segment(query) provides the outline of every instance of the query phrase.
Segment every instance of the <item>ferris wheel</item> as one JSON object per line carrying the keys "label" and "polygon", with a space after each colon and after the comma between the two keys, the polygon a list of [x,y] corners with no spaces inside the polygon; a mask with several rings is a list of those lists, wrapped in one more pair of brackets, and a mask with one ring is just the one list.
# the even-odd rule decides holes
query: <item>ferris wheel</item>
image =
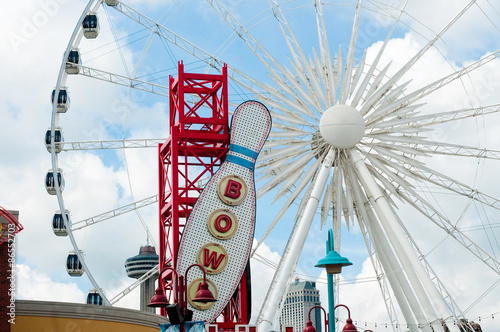
{"label": "ferris wheel", "polygon": [[[58,197],[59,211],[74,210],[64,202],[79,203],[62,166],[70,165],[74,180],[91,159],[110,175],[121,173],[114,185],[120,186],[112,205],[99,214],[69,223],[69,213],[57,212],[55,232],[69,235],[73,248],[70,260],[76,274],[85,270],[95,289],[101,292],[100,283],[92,277],[92,259],[85,260],[72,232],[80,229],[94,235],[99,224],[111,223],[128,212],[135,212],[137,221],[149,240],[155,242],[149,231],[156,224],[145,221],[140,212],[156,204],[155,188],[138,200],[134,193],[155,174],[155,146],[165,140],[168,75],[175,76],[178,60],[190,71],[218,71],[227,62],[231,94],[230,103],[236,105],[245,100],[258,99],[270,109],[274,128],[256,163],[258,198],[273,199],[280,205],[259,242],[259,246],[290,211],[296,215],[292,232],[256,324],[269,331],[281,298],[288,285],[313,222],[332,223],[337,251],[345,230],[358,230],[376,274],[374,283],[380,288],[394,331],[403,325],[412,331],[443,331],[443,321],[451,331],[459,331],[453,322],[467,317],[498,284],[487,285],[473,303],[459,304],[436,269],[445,261],[466,259],[469,264],[497,277],[500,272],[497,216],[500,205],[494,176],[500,153],[494,126],[500,109],[499,76],[495,73],[500,53],[499,5],[491,1],[458,1],[438,14],[426,11],[418,1],[269,1],[268,5],[233,1],[176,1],[163,8],[153,2],[90,1],[82,13],[66,50],[53,97],[52,123],[45,140],[52,157],[52,167],[46,178],[47,190]],[[62,141],[62,127],[70,141]],[[69,87],[73,103],[69,107]],[[104,303],[111,303],[102,292]],[[63,197],[63,182],[68,184]]]}

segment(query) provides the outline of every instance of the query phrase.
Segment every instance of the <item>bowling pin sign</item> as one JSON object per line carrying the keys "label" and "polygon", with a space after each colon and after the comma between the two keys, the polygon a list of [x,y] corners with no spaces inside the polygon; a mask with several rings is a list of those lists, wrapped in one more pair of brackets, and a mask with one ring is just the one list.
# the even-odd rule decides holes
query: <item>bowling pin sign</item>
{"label": "bowling pin sign", "polygon": [[214,321],[231,299],[242,277],[248,261],[253,241],[256,210],[256,199],[254,173],[256,159],[266,140],[271,128],[271,118],[266,106],[256,101],[247,101],[238,106],[232,117],[229,152],[225,161],[207,184],[194,206],[186,223],[179,247],[176,270],[183,275],[190,265],[196,263],[205,267],[210,291],[218,297],[216,302],[204,304],[191,301],[198,288],[203,273],[198,269],[193,267],[186,278],[188,299],[188,308],[193,311],[193,321],[202,320],[209,323]]}

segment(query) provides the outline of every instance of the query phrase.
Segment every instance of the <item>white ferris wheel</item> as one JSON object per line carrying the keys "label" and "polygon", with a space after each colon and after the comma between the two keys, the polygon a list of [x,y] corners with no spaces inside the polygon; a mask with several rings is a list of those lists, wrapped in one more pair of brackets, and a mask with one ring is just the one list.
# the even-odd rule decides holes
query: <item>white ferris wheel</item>
{"label": "white ferris wheel", "polygon": [[[469,267],[500,278],[498,218],[500,205],[496,174],[500,151],[495,126],[500,116],[500,75],[494,71],[500,66],[500,3],[490,0],[458,1],[442,6],[438,1],[431,13],[421,1],[322,1],[310,0],[253,2],[237,1],[177,1],[161,4],[151,1],[90,0],[82,12],[66,49],[54,93],[60,97],[53,109],[46,141],[53,160],[47,179],[48,190],[57,196],[60,211],[72,211],[72,222],[66,213],[58,214],[55,232],[69,235],[73,254],[83,266],[75,274],[84,271],[106,305],[115,303],[135,285],[108,299],[102,290],[102,283],[91,272],[102,248],[79,248],[79,236],[102,238],[102,242],[120,241],[107,231],[96,231],[101,223],[112,225],[110,229],[128,227],[129,235],[155,242],[156,219],[145,220],[144,214],[157,203],[155,180],[155,147],[167,137],[168,75],[176,76],[177,63],[182,60],[188,72],[216,72],[227,62],[231,105],[255,98],[270,108],[274,127],[257,163],[258,202],[276,200],[276,212],[261,233],[259,246],[279,222],[295,225],[256,323],[268,329],[292,275],[313,222],[333,228],[337,251],[345,230],[357,231],[375,271],[373,284],[380,288],[393,330],[403,326],[412,331],[442,331],[442,319],[452,331],[459,331],[453,323],[480,308],[482,300],[497,292],[498,281],[483,287],[472,303],[458,303],[447,278],[440,277],[440,266],[447,261],[466,261]],[[78,178],[92,160],[116,178],[115,199],[104,209],[110,192],[89,191],[97,206],[81,206],[86,194],[72,190],[71,180],[93,182],[93,177]],[[132,226],[120,226],[118,219],[135,214]],[[279,221],[292,211],[296,219]],[[150,184],[150,194],[143,195],[145,183]],[[87,214],[101,208],[101,213]],[[62,190],[65,175],[67,188]]]}

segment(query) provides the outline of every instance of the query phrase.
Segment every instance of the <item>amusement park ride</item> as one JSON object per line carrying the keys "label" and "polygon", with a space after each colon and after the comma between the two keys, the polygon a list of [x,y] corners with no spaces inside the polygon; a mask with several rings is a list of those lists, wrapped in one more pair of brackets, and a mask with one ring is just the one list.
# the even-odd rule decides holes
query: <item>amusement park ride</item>
{"label": "amusement park ride", "polygon": [[[474,138],[477,118],[496,117],[500,102],[484,98],[476,107],[473,77],[499,59],[500,51],[489,52],[478,60],[463,65],[459,69],[448,60],[440,62],[445,69],[429,82],[412,81],[419,71],[426,70],[429,53],[441,53],[441,40],[476,6],[489,6],[472,1],[464,5],[436,32],[415,19],[418,24],[407,26],[417,13],[406,3],[396,6],[391,1],[358,1],[346,7],[355,11],[347,47],[332,56],[328,42],[327,26],[337,20],[326,20],[323,14],[336,15],[330,8],[337,5],[345,15],[345,6],[334,1],[271,1],[264,20],[258,13],[243,24],[219,1],[207,1],[221,18],[237,48],[241,45],[248,47],[249,56],[262,71],[246,68],[250,75],[185,39],[120,0],[89,0],[68,43],[54,92],[51,125],[44,138],[53,163],[46,176],[46,191],[58,197],[59,209],[54,215],[53,228],[56,235],[69,237],[73,247],[67,260],[69,274],[79,276],[85,271],[94,288],[92,302],[112,305],[144,279],[159,272],[159,286],[152,305],[162,306],[161,315],[178,315],[172,321],[197,319],[216,324],[220,330],[234,330],[237,325],[248,325],[251,313],[249,260],[253,225],[240,234],[244,226],[253,224],[255,199],[271,193],[281,205],[257,246],[261,244],[277,223],[289,211],[296,208],[293,228],[256,322],[259,331],[269,332],[315,217],[323,224],[331,216],[337,251],[342,228],[357,227],[375,272],[374,283],[379,287],[392,329],[400,332],[403,325],[412,331],[444,331],[443,322],[454,332],[459,330],[453,323],[465,316],[419,246],[422,230],[408,228],[398,208],[404,205],[418,223],[439,232],[479,266],[496,277],[500,271],[495,249],[488,248],[467,232],[464,220],[481,219],[500,210],[500,200],[476,187],[485,163],[500,160],[497,150],[454,142],[456,135],[433,139],[426,137],[434,128],[450,127],[466,121]],[[158,150],[159,194],[80,222],[72,224],[62,196],[65,181],[58,155],[71,150],[149,148],[153,146]],[[170,137],[159,139],[130,139],[123,137],[106,141],[64,143],[59,118],[68,111],[70,102],[67,81],[69,75],[83,76],[168,99]],[[159,206],[159,265],[110,301],[94,279],[72,234],[83,223],[89,225],[158,202]],[[121,75],[82,64],[79,46],[99,35],[98,11],[103,9],[131,22],[130,36],[141,35],[134,42],[147,39],[139,55],[135,72]],[[180,57],[175,57],[177,75],[171,75],[168,84],[162,85],[163,70],[156,70],[150,75],[138,76],[155,37],[169,53],[169,44],[208,68],[205,74],[196,74],[185,69]],[[406,60],[397,56],[398,64],[390,65],[391,39],[417,30],[421,44]],[[307,55],[286,16],[290,15],[306,34],[305,14],[311,15],[317,46]],[[380,23],[375,47],[356,42],[366,27],[360,20],[363,10],[370,24],[374,14],[386,20]],[[434,100],[446,98],[446,88],[468,97],[468,104],[444,111]],[[455,158],[476,171],[449,175],[449,167],[440,168],[440,160]],[[229,127],[229,81],[239,93],[233,117],[234,128]],[[269,46],[276,54],[264,49],[269,33],[283,33],[282,43]],[[270,119],[263,105],[267,106],[274,122],[268,140],[264,145],[265,130],[254,138],[250,137],[262,128],[269,130]],[[239,133],[238,118],[245,118],[245,112],[260,114],[241,126],[250,133]],[[123,41],[114,35],[116,50],[125,60]],[[275,23],[273,30],[254,28],[253,22]],[[254,167],[260,169],[258,194],[253,183]],[[474,306],[494,288],[495,283],[475,301]],[[493,226],[477,225],[484,232],[493,232]],[[232,255],[238,257],[236,265],[225,260]],[[471,207],[477,205],[481,215],[474,215]],[[480,10],[491,21],[488,10]],[[262,42],[250,33],[261,34]]]}

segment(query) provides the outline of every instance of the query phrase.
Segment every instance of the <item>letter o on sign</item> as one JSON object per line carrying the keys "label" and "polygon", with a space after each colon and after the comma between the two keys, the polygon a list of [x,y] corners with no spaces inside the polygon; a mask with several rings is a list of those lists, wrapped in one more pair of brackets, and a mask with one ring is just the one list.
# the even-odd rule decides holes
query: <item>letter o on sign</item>
{"label": "letter o on sign", "polygon": [[232,206],[241,204],[245,199],[248,192],[248,188],[244,180],[240,177],[236,175],[229,175],[222,178],[218,183],[217,191],[220,199],[225,203]]}
{"label": "letter o on sign", "polygon": [[207,220],[207,226],[210,232],[215,238],[222,239],[228,239],[232,237],[237,230],[238,226],[238,222],[237,218],[235,214],[229,210],[225,209],[217,209],[210,214]]}

